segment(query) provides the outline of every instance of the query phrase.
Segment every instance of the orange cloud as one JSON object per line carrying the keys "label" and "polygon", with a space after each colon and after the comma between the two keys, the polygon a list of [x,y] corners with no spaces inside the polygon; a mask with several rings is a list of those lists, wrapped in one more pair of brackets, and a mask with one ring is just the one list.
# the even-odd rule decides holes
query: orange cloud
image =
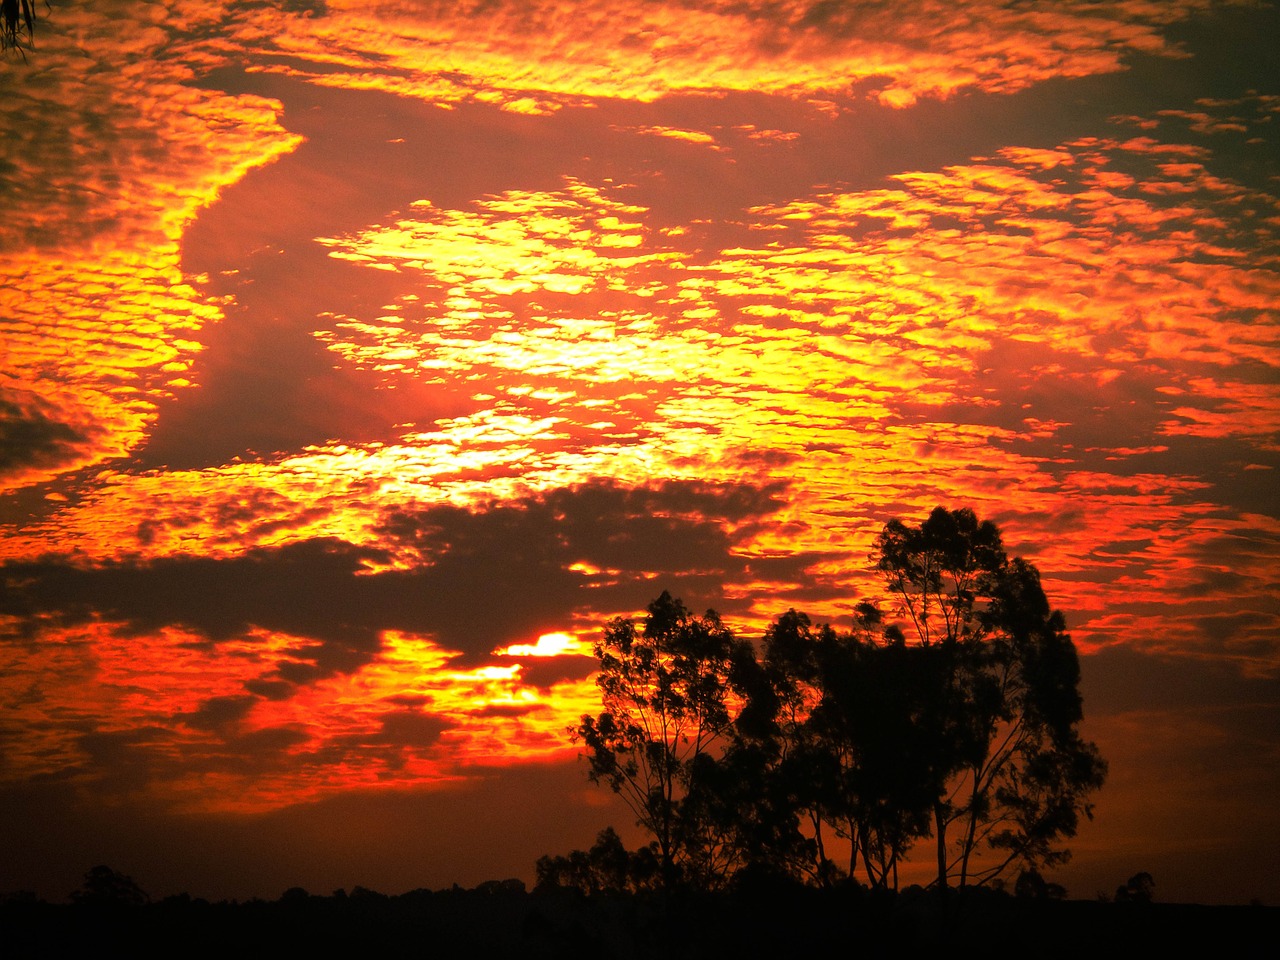
{"label": "orange cloud", "polygon": [[297,145],[299,138],[286,134],[275,121],[280,105],[256,96],[233,96],[190,86],[191,67],[163,53],[170,41],[169,29],[203,27],[218,14],[213,5],[189,5],[175,23],[164,5],[143,3],[130,7],[138,27],[122,26],[115,10],[75,7],[41,22],[40,56],[23,65],[0,65],[16,82],[5,100],[6,121],[22,142],[7,175],[12,187],[0,231],[0,333],[5,345],[5,372],[0,393],[17,390],[81,440],[55,458],[27,459],[22,469],[0,475],[0,489],[10,489],[128,452],[143,435],[156,400],[184,387],[183,375],[198,347],[193,334],[221,313],[180,270],[179,240],[186,225],[225,186]]}
{"label": "orange cloud", "polygon": [[[1192,0],[1163,5],[1060,3],[1051,11],[1015,8],[988,0],[970,0],[941,8],[924,2],[905,2],[889,7],[801,3],[660,3],[638,6],[606,2],[574,4],[571,11],[555,0],[472,5],[390,1],[373,5],[332,2],[329,17],[279,19],[276,14],[245,12],[238,18],[237,41],[252,47],[269,43],[299,62],[315,64],[309,75],[315,82],[388,90],[441,102],[495,96],[504,103],[527,103],[531,92],[544,98],[621,97],[648,101],[675,92],[749,90],[808,97],[842,94],[860,84],[885,106],[908,107],[922,97],[947,97],[965,88],[1007,93],[1055,76],[1077,77],[1120,70],[1124,52],[1173,55],[1160,29],[1200,11],[1205,4]],[[371,54],[386,67],[370,69]]]}
{"label": "orange cloud", "polygon": [[[341,543],[348,586],[382,577],[462,591],[446,560],[475,571],[501,554],[493,543],[560,544],[575,515],[555,495],[633,497],[626,513],[675,538],[644,540],[608,512],[581,515],[618,539],[535,558],[536,589],[560,577],[565,621],[499,637],[468,660],[431,630],[361,623],[358,648],[255,622],[230,598],[238,633],[216,641],[177,622],[120,621],[102,610],[70,626],[59,608],[8,621],[0,692],[13,708],[4,739],[14,778],[68,773],[103,790],[149,790],[180,809],[267,809],[353,787],[449,782],[479,765],[567,757],[563,730],[595,701],[590,679],[546,672],[582,650],[539,640],[553,628],[583,636],[665,577],[717,591],[747,633],[790,605],[833,620],[878,586],[867,570],[872,538],[888,516],[920,517],[939,502],[969,505],[1003,525],[1011,550],[1035,560],[1086,651],[1119,646],[1225,659],[1259,675],[1276,670],[1275,523],[1261,506],[1276,449],[1277,204],[1273,195],[1237,180],[1193,134],[1245,137],[1275,115],[1274,97],[1210,102],[1134,120],[1142,136],[1105,131],[1046,147],[1014,144],[864,184],[797,178],[693,217],[658,209],[651,182],[565,172],[453,202],[424,201],[316,239],[341,269],[396,280],[323,315],[301,317],[328,362],[367,380],[398,426],[382,439],[325,437],[278,453],[178,471],[129,463],[164,398],[204,389],[194,370],[204,331],[236,306],[182,269],[183,229],[228,184],[297,147],[275,100],[197,89],[191,70],[241,62],[325,84],[501,107],[504,122],[541,123],[601,98],[650,103],[675,94],[774,93],[834,114],[866,95],[895,108],[964,91],[1011,92],[1045,79],[1119,70],[1128,51],[1173,55],[1159,31],[1203,4],[906,5],[710,4],[549,4],[332,4],[329,18],[194,5],[131,5],[136,30],[95,9],[61,12],[34,75],[8,103],[25,138],[13,173],[15,206],[0,228],[4,486],[20,492],[75,468],[99,466],[5,531],[0,558],[20,564],[58,553],[78,571],[239,560],[289,548]],[[611,133],[721,161],[805,147],[804,136],[771,127],[646,116]],[[717,511],[705,499],[652,497],[654,479],[787,492],[773,510]],[[448,394],[451,407],[423,412],[398,395],[425,383]],[[496,532],[473,541],[438,517],[468,517]],[[416,539],[390,535],[389,513],[409,524],[429,513]],[[537,506],[538,524],[502,524]]]}

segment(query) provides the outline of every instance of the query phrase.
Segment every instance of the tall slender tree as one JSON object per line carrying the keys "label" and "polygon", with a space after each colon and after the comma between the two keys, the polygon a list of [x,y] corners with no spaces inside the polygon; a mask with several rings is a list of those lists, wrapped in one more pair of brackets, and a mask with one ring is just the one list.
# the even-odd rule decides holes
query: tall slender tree
{"label": "tall slender tree", "polygon": [[951,511],[939,507],[917,528],[892,520],[877,539],[878,566],[896,603],[909,642],[933,655],[938,668],[930,672],[934,707],[923,718],[941,776],[933,813],[938,885],[986,883],[1016,864],[1029,868],[1062,862],[1067,855],[1060,842],[1075,835],[1081,815],[1092,815],[1087,798],[1105,779],[1105,766],[1094,745],[1083,740],[1077,729],[1082,716],[1078,661],[1061,613],[1051,610],[1035,568],[1024,560],[1007,558],[997,527],[966,509]]}
{"label": "tall slender tree", "polygon": [[709,817],[713,807],[699,792],[714,773],[714,761],[727,744],[734,716],[734,685],[739,672],[755,666],[750,644],[738,641],[713,610],[699,617],[665,591],[649,607],[642,626],[628,617],[611,621],[594,650],[601,664],[597,680],[603,708],[597,716],[584,715],[573,734],[584,745],[593,781],[605,783],[625,800],[657,844],[661,882],[668,888],[683,880],[703,886],[715,886],[728,870],[722,858],[731,852],[718,822]]}

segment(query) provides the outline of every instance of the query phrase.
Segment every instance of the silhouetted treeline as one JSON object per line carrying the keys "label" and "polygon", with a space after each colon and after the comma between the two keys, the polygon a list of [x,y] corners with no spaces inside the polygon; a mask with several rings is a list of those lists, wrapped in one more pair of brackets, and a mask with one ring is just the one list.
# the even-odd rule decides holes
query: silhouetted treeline
{"label": "silhouetted treeline", "polygon": [[760,645],[738,638],[713,610],[697,616],[666,591],[651,603],[644,619],[617,618],[595,646],[602,710],[572,731],[584,747],[592,777],[625,799],[651,841],[638,851],[623,850],[614,834],[603,834],[593,849],[539,861],[539,884],[584,890],[725,889],[741,876],[763,876],[825,886],[856,876],[872,889],[898,889],[900,864],[910,855],[930,857],[936,888],[995,885],[1060,863],[1107,770],[1095,746],[1080,736],[1079,663],[1062,614],[1050,607],[1034,565],[1005,553],[997,527],[967,511],[936,508],[919,527],[891,520],[876,539],[874,559],[889,608],[867,601],[856,604],[853,629],[841,632],[792,609],[773,622]]}
{"label": "silhouetted treeline", "polygon": [[0,953],[7,958],[82,956],[230,956],[239,958],[297,956],[310,952],[368,957],[639,958],[669,960],[732,957],[805,958],[860,955],[915,955],[938,950],[1075,959],[1102,946],[1139,956],[1177,955],[1194,948],[1238,958],[1271,956],[1280,908],[1177,905],[1145,902],[1068,901],[975,889],[940,892],[913,887],[898,893],[871,890],[847,881],[821,888],[774,880],[739,883],[732,891],[666,894],[660,891],[587,895],[565,888],[527,892],[521,880],[487,882],[473,889],[419,890],[391,896],[360,888],[319,897],[295,887],[274,901],[211,902],[182,895],[157,900],[77,898],[70,903],[50,904],[19,894],[0,899]]}

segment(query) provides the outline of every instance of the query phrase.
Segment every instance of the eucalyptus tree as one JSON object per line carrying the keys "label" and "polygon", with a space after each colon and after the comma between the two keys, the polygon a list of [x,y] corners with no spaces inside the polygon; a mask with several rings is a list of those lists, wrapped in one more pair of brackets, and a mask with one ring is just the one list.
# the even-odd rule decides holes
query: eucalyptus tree
{"label": "eucalyptus tree", "polygon": [[833,751],[845,757],[836,810],[843,816],[844,826],[839,832],[850,842],[850,871],[855,874],[859,858],[867,881],[873,888],[897,888],[898,868],[915,842],[928,835],[931,809],[943,775],[934,735],[936,662],[930,651],[908,648],[900,642],[877,643],[862,630],[854,630],[837,649],[839,655],[826,664],[822,679],[823,696],[812,717],[823,741],[833,745]]}
{"label": "eucalyptus tree", "polygon": [[665,591],[649,605],[643,625],[630,618],[613,619],[594,648],[600,666],[597,681],[603,710],[596,716],[584,715],[573,733],[584,746],[592,780],[606,784],[623,798],[656,844],[661,884],[669,888],[681,880],[701,886],[717,886],[731,871],[737,846],[726,839],[731,831],[722,820],[723,806],[710,800],[711,781],[718,780],[716,763],[729,742],[739,697],[734,692],[741,675],[756,668],[751,644],[737,640],[713,610],[699,617]]}
{"label": "eucalyptus tree", "polygon": [[[1074,835],[1106,770],[1094,746],[1080,738],[1079,664],[1061,614],[1051,610],[1033,565],[1006,554],[996,525],[978,520],[972,511],[937,509],[918,527],[890,520],[876,541],[876,564],[894,606],[888,617],[872,602],[858,603],[851,632],[839,633],[792,610],[778,618],[765,635],[763,661],[769,696],[759,699],[754,735],[739,721],[738,739],[755,737],[755,752],[774,759],[756,778],[772,809],[789,802],[792,822],[803,824],[814,876],[830,876],[827,830],[849,843],[848,873],[878,888],[896,888],[899,865],[918,844],[932,837],[939,886],[992,882],[1016,865],[1028,869],[1058,864],[1068,856],[1060,842]],[[794,859],[807,848],[790,838],[786,855]]]}
{"label": "eucalyptus tree", "polygon": [[994,522],[979,522],[972,511],[938,508],[918,528],[891,520],[876,541],[877,565],[895,602],[901,624],[888,640],[909,645],[936,662],[925,674],[932,706],[920,716],[921,729],[934,756],[937,789],[932,807],[938,886],[990,882],[1014,865],[1030,868],[1063,862],[1068,855],[1060,842],[1075,835],[1082,815],[1092,815],[1088,795],[1102,785],[1106,770],[1095,746],[1080,737],[1079,663],[1061,613],[1051,609],[1034,566],[1019,558],[1008,558]]}
{"label": "eucalyptus tree", "polygon": [[811,718],[821,694],[817,684],[819,650],[833,637],[829,627],[813,628],[807,615],[791,610],[777,619],[766,631],[759,669],[747,674],[751,682],[742,686],[743,704],[733,729],[731,743],[718,766],[719,784],[708,793],[720,801],[721,817],[735,826],[731,841],[739,845],[743,867],[826,885],[837,873],[826,847],[830,797],[837,789],[840,759],[826,742],[821,742]]}
{"label": "eucalyptus tree", "polygon": [[[783,615],[766,631],[764,649],[765,674],[771,682],[774,723],[760,735],[775,742],[776,763],[768,773],[789,786],[790,814],[803,829],[812,863],[809,872],[818,882],[827,882],[839,872],[828,852],[830,834],[848,843],[848,876],[863,875],[871,888],[897,888],[898,867],[912,845],[928,834],[933,803],[941,788],[936,749],[923,718],[934,709],[929,673],[936,659],[919,649],[909,650],[900,642],[882,643],[880,612],[873,604],[860,603],[853,632],[839,633],[826,624],[815,628],[807,616],[792,610]],[[793,842],[792,849],[806,852],[806,848]]]}
{"label": "eucalyptus tree", "polygon": [[1060,863],[1106,771],[1096,747],[1080,736],[1079,664],[1061,613],[1051,609],[1034,566],[1005,552],[997,527],[966,510],[937,509],[917,527],[890,520],[876,540],[875,558],[893,609],[859,602],[852,632],[840,633],[792,609],[771,624],[758,651],[736,638],[712,610],[699,618],[665,592],[651,604],[642,625],[623,617],[610,622],[596,647],[602,710],[573,729],[590,762],[590,776],[620,794],[654,840],[660,883],[718,887],[746,868],[825,884],[839,873],[827,842],[835,836],[849,843],[848,872],[875,887],[897,888],[899,865],[918,844],[932,840],[939,887],[990,883],[1016,866],[1026,871]]}

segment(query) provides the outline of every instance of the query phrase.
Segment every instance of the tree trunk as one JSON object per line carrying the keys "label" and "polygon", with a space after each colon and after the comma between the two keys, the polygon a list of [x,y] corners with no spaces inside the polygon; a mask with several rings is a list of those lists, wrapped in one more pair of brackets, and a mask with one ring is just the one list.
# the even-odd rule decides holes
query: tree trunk
{"label": "tree trunk", "polygon": [[960,881],[959,886],[963,889],[967,884],[969,859],[975,843],[975,835],[977,819],[978,785],[981,770],[974,770],[972,774],[973,778],[973,788],[971,794],[968,815],[968,827],[966,833],[961,863]]}
{"label": "tree trunk", "polygon": [[830,887],[830,871],[827,866],[828,860],[825,851],[825,847],[822,835],[822,820],[815,812],[809,811],[813,827],[818,861],[817,865],[819,880],[823,887]]}
{"label": "tree trunk", "polygon": [[945,891],[948,886],[948,876],[946,852],[946,815],[944,803],[935,803],[935,818],[937,846],[938,888]]}

